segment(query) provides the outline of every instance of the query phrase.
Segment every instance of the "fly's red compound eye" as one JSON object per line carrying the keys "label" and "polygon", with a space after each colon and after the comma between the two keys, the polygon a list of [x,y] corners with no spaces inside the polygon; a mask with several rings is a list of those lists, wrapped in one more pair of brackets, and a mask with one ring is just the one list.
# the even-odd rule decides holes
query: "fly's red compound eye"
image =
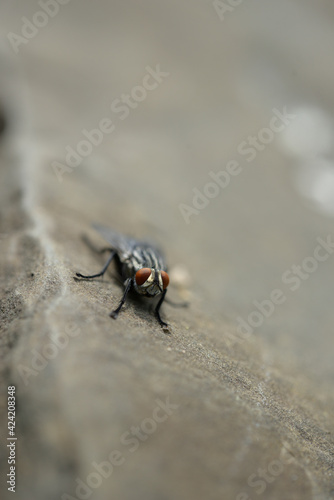
{"label": "fly's red compound eye", "polygon": [[166,289],[168,287],[169,283],[169,278],[168,274],[164,271],[161,271],[161,276],[163,284],[163,289]]}
{"label": "fly's red compound eye", "polygon": [[149,268],[142,268],[136,272],[135,279],[137,285],[139,286],[141,285],[150,277],[151,273],[151,269]]}

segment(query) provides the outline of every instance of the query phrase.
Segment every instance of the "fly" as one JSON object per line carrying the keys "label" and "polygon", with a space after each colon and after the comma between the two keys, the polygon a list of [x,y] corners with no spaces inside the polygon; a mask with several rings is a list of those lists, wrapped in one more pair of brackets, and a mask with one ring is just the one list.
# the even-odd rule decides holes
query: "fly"
{"label": "fly", "polygon": [[[161,296],[155,308],[155,314],[159,323],[163,327],[168,327],[167,323],[162,320],[160,314],[160,308],[166,296],[169,279],[167,272],[167,266],[164,257],[158,249],[150,244],[123,235],[111,229],[100,225],[94,224],[93,226],[111,246],[102,250],[110,252],[109,258],[103,268],[99,273],[89,276],[84,275],[76,272],[76,276],[80,278],[90,279],[103,276],[112,261],[116,262],[117,269],[125,287],[122,299],[116,309],[109,314],[115,320],[125,302],[129,292],[133,291],[140,295],[150,298]],[[182,306],[186,304],[178,304]]]}

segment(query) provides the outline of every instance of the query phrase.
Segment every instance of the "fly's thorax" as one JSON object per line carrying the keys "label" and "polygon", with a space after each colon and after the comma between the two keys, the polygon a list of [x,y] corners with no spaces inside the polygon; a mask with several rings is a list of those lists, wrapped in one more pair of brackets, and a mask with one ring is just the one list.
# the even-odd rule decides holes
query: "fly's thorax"
{"label": "fly's thorax", "polygon": [[142,266],[139,266],[137,262],[129,255],[125,260],[124,257],[121,261],[121,275],[122,275],[124,279],[131,278],[133,278],[136,273]]}
{"label": "fly's thorax", "polygon": [[167,287],[169,283],[169,279],[168,274],[164,271],[157,270],[153,268],[142,268],[136,271],[134,282],[134,287],[137,293],[144,295],[150,296],[154,296],[162,293]]}

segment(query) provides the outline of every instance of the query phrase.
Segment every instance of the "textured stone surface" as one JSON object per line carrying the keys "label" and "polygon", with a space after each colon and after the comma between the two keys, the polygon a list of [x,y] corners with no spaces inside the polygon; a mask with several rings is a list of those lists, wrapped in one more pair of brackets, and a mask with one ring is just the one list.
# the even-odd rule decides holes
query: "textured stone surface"
{"label": "textured stone surface", "polygon": [[[333,283],[334,258],[331,254],[293,290],[281,277],[313,254],[319,239],[333,234],[333,219],[318,212],[295,190],[295,174],[304,161],[333,154],[327,142],[305,140],[308,131],[302,128],[295,135],[283,130],[250,162],[238,150],[240,144],[269,124],[275,108],[281,110],[320,109],[319,121],[330,136],[333,110],[332,83],[334,70],[331,51],[322,49],[334,45],[334,14],[331,2],[270,2],[242,3],[220,20],[210,2],[108,2],[72,2],[60,7],[59,13],[15,54],[6,39],[7,53],[1,54],[1,101],[8,117],[8,128],[0,143],[1,389],[1,442],[6,443],[6,385],[15,384],[17,395],[17,499],[40,500],[83,498],[84,490],[76,491],[77,482],[97,481],[85,495],[93,499],[214,499],[326,500],[334,497],[333,459]],[[167,336],[155,321],[148,304],[131,299],[115,322],[108,315],[123,293],[112,268],[102,280],[77,282],[73,274],[99,271],[105,259],[82,243],[83,233],[99,248],[105,242],[90,228],[93,220],[135,236],[153,238],[165,249],[171,269],[170,299],[191,301],[189,309],[176,309],[166,304],[161,311],[172,327]],[[209,172],[225,169],[229,160],[237,160],[242,171],[186,224],[179,210],[179,203],[191,205],[195,187],[202,191],[211,179]],[[82,162],[59,177],[59,164],[65,165],[66,146],[74,147],[106,117],[114,121],[115,129]],[[110,107],[114,100],[131,92],[156,65],[169,74],[123,121]],[[240,316],[245,320],[255,308],[254,301],[269,300],[273,289],[280,289],[285,300],[245,339],[237,331]],[[21,32],[23,15],[31,20],[39,7],[32,1],[11,5],[1,17],[5,32]],[[108,477],[100,479],[93,464],[113,459],[117,463]],[[296,154],[299,143],[309,152]],[[9,466],[3,461],[2,478]],[[141,434],[133,439],[139,425]]]}

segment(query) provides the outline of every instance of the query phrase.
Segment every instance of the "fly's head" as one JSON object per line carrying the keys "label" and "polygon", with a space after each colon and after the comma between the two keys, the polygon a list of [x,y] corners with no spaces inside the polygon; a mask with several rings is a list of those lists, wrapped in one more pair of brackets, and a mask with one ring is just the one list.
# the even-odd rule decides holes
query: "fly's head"
{"label": "fly's head", "polygon": [[168,274],[164,271],[160,271],[152,268],[142,268],[137,271],[135,276],[134,285],[135,290],[140,294],[148,296],[154,296],[162,293],[168,286],[169,282],[169,278]]}

